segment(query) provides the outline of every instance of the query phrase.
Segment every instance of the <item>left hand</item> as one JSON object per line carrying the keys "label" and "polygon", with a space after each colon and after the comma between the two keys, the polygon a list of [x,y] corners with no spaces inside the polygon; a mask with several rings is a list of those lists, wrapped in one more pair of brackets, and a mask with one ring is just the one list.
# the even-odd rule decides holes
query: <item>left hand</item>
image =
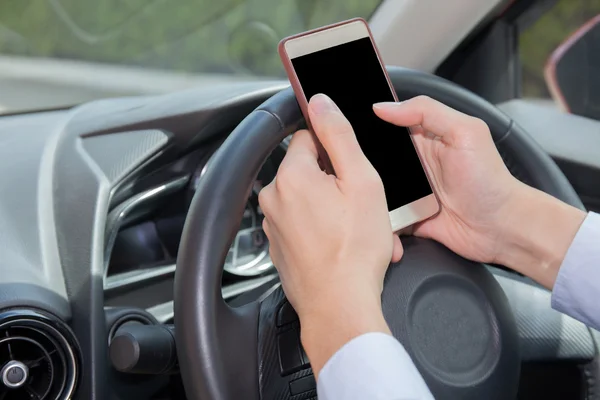
{"label": "left hand", "polygon": [[318,154],[314,136],[307,129],[295,133],[274,181],[260,192],[259,201],[265,216],[263,226],[270,243],[271,257],[279,272],[285,294],[300,317],[302,341],[316,376],[328,359],[349,340],[364,333],[376,331],[389,333],[381,308],[381,295],[385,273],[390,261],[399,261],[402,254],[402,247],[397,236],[393,235],[382,182],[378,174],[362,152],[350,124],[332,101],[324,95],[315,95],[309,103],[310,120],[316,134],[327,153],[337,176],[325,174],[319,166]]}

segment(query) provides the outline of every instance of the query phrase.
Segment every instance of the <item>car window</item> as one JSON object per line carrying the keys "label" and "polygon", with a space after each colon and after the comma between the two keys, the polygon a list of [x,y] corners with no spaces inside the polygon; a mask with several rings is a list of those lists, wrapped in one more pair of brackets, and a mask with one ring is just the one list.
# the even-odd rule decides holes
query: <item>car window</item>
{"label": "car window", "polygon": [[[34,69],[43,67],[36,61],[50,59],[60,66],[60,61],[73,60],[100,65],[139,67],[155,70],[179,72],[211,78],[215,76],[229,76],[285,77],[277,52],[277,44],[282,37],[353,17],[369,18],[382,0],[43,0],[2,0],[0,4],[0,90],[7,88],[18,93],[20,88],[27,89],[22,81],[3,81],[3,65],[15,66],[11,79],[23,72],[45,77],[50,73]],[[51,96],[53,83],[62,84],[70,79],[66,71],[64,77],[58,76],[55,82],[44,82],[43,95]],[[62,97],[63,86],[55,88],[56,98]],[[0,112],[12,108],[0,100]],[[18,108],[27,108],[28,104],[23,100]],[[98,97],[98,92],[89,96]]]}
{"label": "car window", "polygon": [[522,97],[551,99],[549,88],[544,78],[544,68],[553,51],[571,35],[587,22],[600,14],[600,0],[558,0],[548,10],[544,12],[536,19],[528,22],[526,26],[522,27],[519,37],[519,46],[521,65],[522,87]]}

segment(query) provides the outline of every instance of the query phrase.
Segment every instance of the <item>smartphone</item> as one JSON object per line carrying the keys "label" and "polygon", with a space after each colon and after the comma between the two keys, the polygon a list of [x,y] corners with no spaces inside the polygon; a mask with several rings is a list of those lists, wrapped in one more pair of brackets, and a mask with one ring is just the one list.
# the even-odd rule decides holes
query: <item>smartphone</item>
{"label": "smartphone", "polygon": [[372,107],[376,102],[397,101],[397,96],[376,47],[367,23],[362,19],[354,19],[303,33],[283,39],[279,45],[279,53],[307,123],[310,129],[307,108],[309,99],[318,92],[328,95],[337,105],[352,125],[363,152],[375,168],[383,181],[392,228],[395,232],[438,214],[440,206],[408,128],[392,125],[377,117]]}

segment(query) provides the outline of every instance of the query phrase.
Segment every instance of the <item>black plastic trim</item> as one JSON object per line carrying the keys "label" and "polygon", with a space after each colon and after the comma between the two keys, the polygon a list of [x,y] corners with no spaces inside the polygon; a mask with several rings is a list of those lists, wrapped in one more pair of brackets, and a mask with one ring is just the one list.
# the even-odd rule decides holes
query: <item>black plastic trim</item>
{"label": "black plastic trim", "polygon": [[8,310],[4,310],[0,312],[0,330],[15,326],[23,326],[39,332],[44,335],[52,342],[54,346],[59,346],[56,350],[60,355],[65,367],[65,380],[62,390],[61,397],[68,398],[74,397],[78,390],[81,376],[85,373],[82,362],[82,355],[78,340],[71,329],[61,320],[57,317],[44,311],[25,308],[16,308]]}
{"label": "black plastic trim", "polygon": [[64,322],[68,322],[71,318],[71,309],[68,301],[55,292],[33,284],[25,283],[0,283],[0,310],[7,309],[17,308],[21,307],[26,308],[30,307],[48,312],[55,315]]}

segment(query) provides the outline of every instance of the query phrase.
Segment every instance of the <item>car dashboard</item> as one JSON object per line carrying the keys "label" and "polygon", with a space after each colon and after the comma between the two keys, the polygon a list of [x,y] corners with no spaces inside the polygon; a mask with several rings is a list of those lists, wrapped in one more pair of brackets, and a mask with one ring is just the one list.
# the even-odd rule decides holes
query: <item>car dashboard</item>
{"label": "car dashboard", "polygon": [[[172,322],[173,312],[173,279],[176,267],[177,254],[187,212],[202,177],[210,166],[210,161],[222,140],[218,139],[213,143],[207,144],[152,172],[150,179],[131,196],[113,207],[108,213],[104,238],[104,287],[105,305],[112,307],[137,307],[148,310],[160,323]],[[265,162],[258,175],[247,202],[237,235],[233,239],[224,263],[223,290],[224,298],[228,300],[273,280],[277,277],[269,255],[269,244],[262,227],[263,215],[258,203],[258,194],[262,187],[271,182],[284,155],[287,142],[284,141]]]}
{"label": "car dashboard", "polygon": [[[0,117],[0,250],[0,366],[13,359],[42,360],[28,365],[28,373],[37,374],[37,386],[21,386],[9,392],[8,400],[26,393],[35,398],[51,398],[55,395],[79,398],[180,398],[183,393],[176,375],[130,375],[117,372],[109,363],[108,346],[118,327],[126,323],[173,324],[173,285],[178,247],[186,214],[204,172],[211,167],[210,158],[240,121],[263,101],[289,85],[280,81],[222,82],[167,95],[98,100],[70,109]],[[557,371],[581,371],[594,367],[598,335],[576,321],[550,309],[550,294],[526,279],[494,267],[489,267],[506,293],[519,327],[524,371],[530,373],[522,385],[533,392],[540,390],[532,382]],[[285,139],[264,164],[251,191],[238,232],[225,259],[222,294],[233,305],[253,300],[278,282],[262,227],[262,215],[257,198],[258,191],[273,178],[288,146]]]}
{"label": "car dashboard", "polygon": [[[24,322],[44,325],[37,329],[47,334],[57,326],[61,332],[49,338],[54,342],[64,338],[69,344],[62,347],[65,354],[73,351],[73,363],[44,364],[55,367],[54,376],[42,376],[41,380],[56,380],[58,375],[72,378],[72,388],[64,385],[45,393],[47,387],[29,388],[36,396],[52,398],[55,390],[66,395],[76,390],[80,398],[104,398],[109,396],[107,385],[97,385],[97,379],[110,379],[106,340],[98,340],[127,319],[144,319],[154,323],[173,322],[173,283],[178,245],[187,209],[203,171],[210,167],[209,159],[227,135],[252,109],[287,85],[281,82],[236,82],[158,96],[99,100],[67,110],[5,116],[0,119],[0,163],[4,172],[0,178],[0,246],[3,250],[0,260],[0,309],[7,312],[0,324],[0,328],[7,337]],[[257,201],[257,191],[272,178],[285,152],[286,141],[268,159],[257,179],[255,190],[249,197],[247,209],[227,259],[223,281],[223,296],[233,301],[240,295],[274,282],[276,275],[268,254],[268,243],[262,231],[261,213]],[[18,388],[7,393],[18,398],[23,392]],[[42,350],[50,351],[59,346],[52,344]]]}

